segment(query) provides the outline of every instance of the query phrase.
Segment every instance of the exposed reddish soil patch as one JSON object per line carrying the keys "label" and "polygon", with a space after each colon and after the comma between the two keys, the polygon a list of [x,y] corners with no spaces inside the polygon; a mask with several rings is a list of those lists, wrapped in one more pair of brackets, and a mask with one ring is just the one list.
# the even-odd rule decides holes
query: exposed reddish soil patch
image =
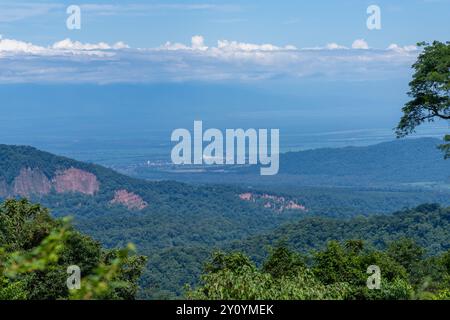
{"label": "exposed reddish soil patch", "polygon": [[293,200],[286,199],[285,197],[272,195],[268,194],[264,194],[252,193],[248,192],[246,193],[239,194],[239,198],[244,201],[255,202],[253,203],[259,204],[265,208],[273,210],[278,212],[282,212],[286,210],[291,210],[308,211],[304,205],[300,204]]}
{"label": "exposed reddish soil patch", "polygon": [[252,193],[243,193],[239,195],[240,199],[246,201],[251,201],[252,199]]}
{"label": "exposed reddish soil patch", "polygon": [[57,193],[77,192],[88,195],[93,195],[99,191],[100,185],[95,175],[86,171],[81,170],[79,169],[71,168],[58,173],[57,174],[53,181],[54,186]]}
{"label": "exposed reddish soil patch", "polygon": [[19,175],[15,179],[13,183],[12,190],[13,195],[19,195],[25,197],[32,195],[45,195],[51,192],[51,183],[47,177],[38,169],[22,168]]}
{"label": "exposed reddish soil patch", "polygon": [[111,200],[111,204],[119,204],[123,205],[129,209],[132,210],[141,210],[147,207],[148,203],[143,200],[140,196],[136,194],[123,189],[121,190],[116,190],[114,198],[115,199]]}

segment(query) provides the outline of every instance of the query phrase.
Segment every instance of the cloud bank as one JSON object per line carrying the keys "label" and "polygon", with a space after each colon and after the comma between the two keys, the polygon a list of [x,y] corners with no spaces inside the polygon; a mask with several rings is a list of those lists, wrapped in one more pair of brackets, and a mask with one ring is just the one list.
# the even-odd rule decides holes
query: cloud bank
{"label": "cloud bank", "polygon": [[331,80],[350,79],[348,80],[383,79],[408,73],[410,67],[419,52],[415,46],[401,46],[393,43],[386,49],[376,49],[369,47],[368,43],[362,39],[355,40],[350,47],[335,43],[330,43],[322,47],[310,48],[300,48],[290,45],[283,45],[246,43],[232,40],[219,40],[215,46],[208,46],[202,35],[194,35],[190,44],[168,42],[156,48],[132,48],[123,42],[109,44],[104,42],[94,43],[86,43],[65,39],[48,46],[42,46],[27,42],[11,39],[0,39],[0,83],[42,82],[107,83],[206,81],[255,81],[275,79],[320,78]]}

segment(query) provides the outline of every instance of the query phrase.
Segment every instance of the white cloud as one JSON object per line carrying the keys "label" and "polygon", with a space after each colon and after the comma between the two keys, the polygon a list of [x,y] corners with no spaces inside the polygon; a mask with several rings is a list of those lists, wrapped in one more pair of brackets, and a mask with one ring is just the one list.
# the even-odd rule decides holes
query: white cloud
{"label": "white cloud", "polygon": [[95,44],[85,43],[85,44],[78,41],[70,41],[72,40],[68,38],[61,41],[57,42],[53,44],[52,48],[56,50],[107,50],[112,48],[106,43],[102,42]]}
{"label": "white cloud", "polygon": [[122,41],[118,41],[120,42],[116,42],[112,47],[112,49],[118,50],[123,49],[128,49],[130,48],[129,45],[128,45]]}
{"label": "white cloud", "polygon": [[195,36],[193,36],[191,40],[191,45],[192,49],[197,50],[206,50],[209,48],[204,44],[204,40],[203,36],[197,35]]}
{"label": "white cloud", "polygon": [[29,54],[42,54],[46,52],[46,48],[34,45],[31,43],[16,40],[10,39],[1,39],[1,36],[0,38],[0,54],[3,53],[11,53],[16,54],[20,53]]}
{"label": "white cloud", "polygon": [[219,50],[230,51],[244,51],[248,52],[255,51],[273,51],[292,50],[296,50],[297,48],[291,45],[288,45],[284,47],[280,47],[270,44],[259,44],[245,43],[234,41],[223,40],[219,40],[217,47]]}
{"label": "white cloud", "polygon": [[401,53],[406,52],[413,52],[418,50],[418,49],[415,45],[411,45],[405,46],[402,47],[396,44],[392,44],[388,46],[387,50],[390,50]]}
{"label": "white cloud", "polygon": [[12,39],[3,39],[0,35],[0,58],[8,56],[11,57],[22,55],[45,56],[71,56],[104,57],[110,57],[114,56],[114,51],[130,48],[123,42],[118,42],[112,45],[110,45],[104,42],[100,42],[96,44],[84,43],[67,39],[57,42],[48,47],[38,46],[31,43]]}
{"label": "white cloud", "polygon": [[84,43],[77,41],[73,41],[68,38],[64,39],[64,40],[57,42],[52,45],[52,48],[56,50],[76,50],[74,51],[81,50],[112,50],[125,49],[130,47],[123,42],[118,42],[113,45],[110,45],[104,42],[100,42],[96,44]]}
{"label": "white cloud", "polygon": [[169,50],[173,51],[182,50],[197,50],[204,51],[208,49],[208,47],[204,45],[204,40],[203,36],[197,35],[196,35],[191,38],[191,46],[188,46],[184,44],[167,42],[162,46],[157,49],[162,50]]}
{"label": "white cloud", "polygon": [[271,44],[256,44],[225,40],[219,40],[217,43],[217,47],[209,47],[205,45],[204,40],[204,36],[196,35],[191,38],[191,45],[189,46],[181,43],[177,43],[167,42],[162,46],[156,49],[161,50],[169,50],[173,51],[180,50],[190,50],[207,51],[209,48],[209,52],[214,55],[214,54],[234,52],[268,52],[296,50],[298,49],[292,45],[288,45],[281,47]]}
{"label": "white cloud", "polygon": [[391,45],[386,49],[370,49],[364,40],[356,40],[351,49],[333,42],[323,47],[299,49],[291,45],[259,44],[220,39],[215,46],[207,46],[204,38],[200,35],[192,36],[190,45],[168,42],[160,47],[154,48],[134,49],[122,42],[110,44],[104,42],[88,43],[66,39],[45,47],[22,41],[6,39],[0,41],[0,82],[31,82],[35,81],[78,82],[156,82],[179,81],[256,81],[274,78],[290,78],[321,77],[327,79],[350,79],[383,78],[407,74],[419,51],[413,46],[401,47],[395,44]]}
{"label": "white cloud", "polygon": [[352,44],[352,49],[369,49],[368,43],[363,39],[356,39]]}
{"label": "white cloud", "polygon": [[191,50],[192,48],[183,44],[179,43],[172,43],[169,41],[162,46],[157,49],[165,50],[163,49],[168,50],[174,51],[179,50]]}
{"label": "white cloud", "polygon": [[326,49],[333,50],[348,49],[347,47],[340,45],[336,43],[329,43],[326,45]]}

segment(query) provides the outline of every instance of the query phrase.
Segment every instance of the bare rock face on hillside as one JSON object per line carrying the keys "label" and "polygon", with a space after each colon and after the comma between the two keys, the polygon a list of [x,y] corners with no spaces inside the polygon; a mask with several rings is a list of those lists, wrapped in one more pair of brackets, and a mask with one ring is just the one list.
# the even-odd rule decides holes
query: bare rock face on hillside
{"label": "bare rock face on hillside", "polygon": [[253,194],[248,192],[247,193],[243,193],[239,195],[240,199],[246,201],[251,201],[253,198]]}
{"label": "bare rock face on hillside", "polygon": [[129,209],[132,210],[141,210],[147,207],[148,205],[140,196],[132,192],[128,192],[128,191],[123,189],[121,190],[117,190],[115,193],[114,199],[109,203],[114,204],[119,204],[123,205]]}
{"label": "bare rock face on hillside", "polygon": [[12,186],[12,191],[13,195],[18,195],[23,197],[27,197],[31,195],[37,195],[41,196],[50,193],[52,185],[48,178],[44,174],[43,172],[38,169],[22,168],[19,175],[15,179]]}
{"label": "bare rock face on hillside", "polygon": [[270,209],[277,212],[282,212],[288,210],[308,211],[308,209],[303,205],[293,200],[288,199],[284,198],[286,197],[267,194],[263,194],[246,192],[246,193],[239,194],[239,198],[244,201],[252,202],[260,205],[265,208]]}
{"label": "bare rock face on hillside", "polygon": [[100,183],[95,175],[86,171],[74,168],[69,169],[57,172],[55,177],[51,180],[40,169],[36,168],[25,167],[20,170],[19,175],[15,178],[11,184],[8,184],[5,179],[0,178],[0,198],[5,198],[18,196],[22,197],[39,196],[44,196],[54,191],[58,193],[63,193],[76,192],[91,196],[100,190]]}
{"label": "bare rock face on hillside", "polygon": [[88,195],[93,195],[99,191],[100,185],[95,175],[86,171],[81,170],[79,169],[72,168],[59,172],[52,181],[56,192],[58,193],[77,192]]}

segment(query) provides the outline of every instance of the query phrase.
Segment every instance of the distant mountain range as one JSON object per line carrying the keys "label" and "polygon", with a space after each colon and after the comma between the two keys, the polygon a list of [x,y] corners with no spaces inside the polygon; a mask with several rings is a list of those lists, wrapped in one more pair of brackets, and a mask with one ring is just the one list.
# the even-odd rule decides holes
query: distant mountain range
{"label": "distant mountain range", "polygon": [[279,174],[274,176],[260,176],[258,166],[231,167],[227,166],[205,167],[203,171],[192,173],[181,167],[159,168],[142,166],[136,168],[132,174],[137,177],[152,179],[171,179],[188,182],[214,182],[219,180],[224,183],[232,183],[241,184],[244,180],[246,185],[281,185],[333,187],[392,187],[427,186],[439,184],[450,184],[450,161],[444,160],[442,152],[436,147],[443,141],[433,138],[419,138],[398,140],[361,147],[324,148],[280,154],[280,167]]}
{"label": "distant mountain range", "polygon": [[392,141],[364,147],[349,147],[334,149],[328,148],[297,152],[289,152],[281,156],[281,173],[300,175],[321,175],[333,177],[354,177],[381,182],[408,182],[431,181],[447,181],[450,177],[450,162],[443,159],[443,153],[436,147],[443,142],[433,138],[422,138],[418,139],[408,139]]}

